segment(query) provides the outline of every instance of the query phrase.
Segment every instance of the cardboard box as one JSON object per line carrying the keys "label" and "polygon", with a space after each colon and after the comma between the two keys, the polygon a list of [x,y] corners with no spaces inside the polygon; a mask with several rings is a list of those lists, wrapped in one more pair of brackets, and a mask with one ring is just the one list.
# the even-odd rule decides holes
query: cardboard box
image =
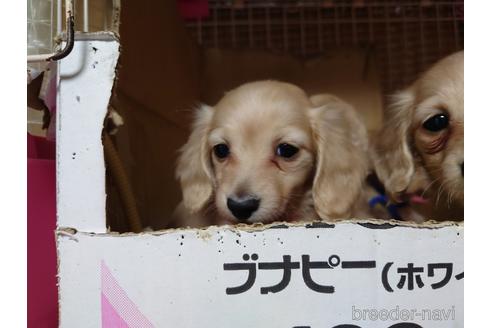
{"label": "cardboard box", "polygon": [[113,34],[101,33],[78,36],[72,54],[58,64],[59,83],[57,121],[57,189],[58,215],[57,232],[60,327],[369,327],[403,327],[396,324],[406,322],[406,327],[463,327],[463,224],[449,223],[418,225],[381,221],[283,224],[279,223],[268,226],[212,227],[202,230],[171,230],[138,234],[119,234],[107,232],[105,170],[101,133],[115,78],[120,45]]}
{"label": "cardboard box", "polygon": [[452,224],[420,227],[373,223],[340,222],[335,224],[320,223],[292,225],[283,224],[264,227],[212,227],[205,230],[177,230],[135,235],[96,234],[66,230],[58,230],[60,301],[61,312],[60,323],[63,327],[331,327],[347,324],[356,325],[351,327],[389,327],[404,322],[417,324],[404,327],[463,327],[463,226]]}

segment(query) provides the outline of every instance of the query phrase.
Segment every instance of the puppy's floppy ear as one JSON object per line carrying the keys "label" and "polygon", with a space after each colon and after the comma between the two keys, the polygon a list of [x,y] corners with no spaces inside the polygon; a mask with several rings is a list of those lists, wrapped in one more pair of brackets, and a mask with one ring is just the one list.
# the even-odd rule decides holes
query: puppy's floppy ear
{"label": "puppy's floppy ear", "polygon": [[[348,218],[351,214],[351,210],[360,193],[368,171],[368,141],[366,129],[351,106],[334,97],[325,97],[324,105],[310,110],[310,118],[317,150],[317,164],[313,187],[313,199],[317,213],[324,219]],[[321,104],[312,96],[311,101],[316,105]]]}
{"label": "puppy's floppy ear", "polygon": [[393,96],[392,103],[386,112],[385,123],[374,144],[371,154],[373,165],[377,175],[384,185],[391,198],[397,201],[401,201],[402,194],[406,191],[410,184],[415,171],[414,160],[409,145],[409,132],[412,120],[415,100],[413,91],[410,89],[398,93]]}
{"label": "puppy's floppy ear", "polygon": [[202,209],[212,195],[212,181],[210,155],[207,150],[207,136],[213,115],[213,108],[205,105],[203,105],[196,110],[192,132],[186,144],[180,150],[180,155],[177,162],[176,177],[179,181],[181,186],[183,197],[183,203],[186,209],[193,213],[195,213]]}

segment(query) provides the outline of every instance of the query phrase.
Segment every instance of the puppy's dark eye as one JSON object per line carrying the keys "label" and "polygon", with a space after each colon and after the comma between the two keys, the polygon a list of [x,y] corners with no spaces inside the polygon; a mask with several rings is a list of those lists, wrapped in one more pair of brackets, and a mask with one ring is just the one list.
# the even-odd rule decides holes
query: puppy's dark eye
{"label": "puppy's dark eye", "polygon": [[230,151],[228,146],[225,144],[218,144],[213,147],[213,148],[215,155],[220,159],[224,159],[229,156]]}
{"label": "puppy's dark eye", "polygon": [[443,114],[438,114],[433,116],[428,119],[423,123],[423,127],[427,130],[433,132],[437,132],[442,130],[448,127],[449,123],[449,117]]}
{"label": "puppy's dark eye", "polygon": [[277,155],[284,158],[290,158],[294,156],[299,150],[298,148],[292,145],[285,143],[281,143],[283,144],[279,144],[276,149],[276,155]]}

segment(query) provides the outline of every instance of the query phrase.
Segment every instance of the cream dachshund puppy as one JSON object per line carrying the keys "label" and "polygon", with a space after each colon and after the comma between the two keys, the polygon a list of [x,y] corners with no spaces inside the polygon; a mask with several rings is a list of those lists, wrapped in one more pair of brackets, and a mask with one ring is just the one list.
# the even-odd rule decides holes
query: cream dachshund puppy
{"label": "cream dachshund puppy", "polygon": [[421,221],[425,218],[439,220],[463,220],[464,178],[464,52],[458,52],[443,59],[432,67],[408,88],[396,94],[392,105],[387,113],[383,129],[378,137],[372,154],[374,167],[388,194],[395,202],[407,201],[416,195],[428,198],[428,204],[412,205],[413,214],[409,214],[411,220]]}
{"label": "cream dachshund puppy", "polygon": [[350,106],[335,97],[326,95],[315,96],[310,99],[303,90],[291,84],[274,81],[260,81],[245,84],[229,92],[213,107],[203,105],[197,110],[191,135],[181,151],[177,164],[176,176],[182,188],[183,200],[174,213],[178,218],[177,226],[196,227],[225,224],[304,220],[348,218],[358,212],[358,204],[368,168],[368,141],[365,127]]}

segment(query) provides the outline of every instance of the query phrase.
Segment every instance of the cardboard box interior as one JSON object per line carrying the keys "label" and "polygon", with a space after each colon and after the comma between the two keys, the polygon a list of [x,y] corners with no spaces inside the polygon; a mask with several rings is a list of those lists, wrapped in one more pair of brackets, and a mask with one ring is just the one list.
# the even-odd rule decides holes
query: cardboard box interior
{"label": "cardboard box interior", "polygon": [[[332,93],[354,105],[366,123],[370,133],[376,131],[381,123],[383,102],[375,53],[362,49],[334,49],[316,58],[295,58],[288,54],[270,53],[262,50],[248,49],[201,49],[190,37],[173,1],[158,1],[140,2],[128,1],[122,3],[120,32],[121,54],[112,105],[123,116],[125,123],[115,137],[116,146],[129,176],[143,225],[159,229],[168,227],[170,215],[181,198],[180,189],[174,177],[175,162],[178,148],[185,143],[188,134],[192,110],[200,102],[214,105],[225,92],[245,82],[264,79],[275,79],[293,83],[305,89],[308,94]],[[108,183],[108,224],[113,231],[129,231],[115,187]]]}

